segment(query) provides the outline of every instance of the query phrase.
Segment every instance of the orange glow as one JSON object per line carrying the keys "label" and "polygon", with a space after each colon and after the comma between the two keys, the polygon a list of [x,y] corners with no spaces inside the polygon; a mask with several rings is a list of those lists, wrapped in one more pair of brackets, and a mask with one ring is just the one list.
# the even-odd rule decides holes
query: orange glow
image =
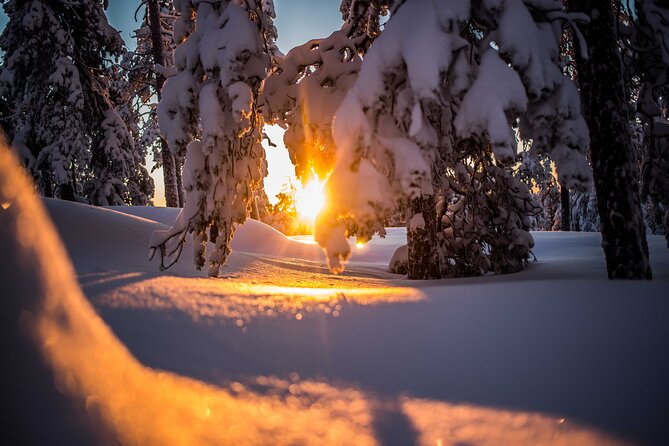
{"label": "orange glow", "polygon": [[[416,303],[426,298],[418,288],[397,286],[380,286],[383,282],[372,279],[344,281],[337,286],[327,285],[327,280],[323,277],[319,280],[306,280],[297,286],[268,283],[251,283],[232,279],[224,281],[205,281],[195,278],[183,278],[163,276],[136,282],[120,287],[96,300],[96,305],[111,308],[130,308],[162,310],[178,310],[188,315],[195,321],[229,321],[241,328],[257,319],[268,317],[274,318],[282,316],[299,320],[309,315],[324,314],[337,317],[353,305],[380,305],[394,303]],[[263,271],[271,281],[272,271],[268,268]],[[290,279],[286,277],[285,281],[290,284]],[[221,294],[227,298],[221,299]]]}
{"label": "orange glow", "polygon": [[326,182],[313,179],[304,186],[298,185],[295,196],[295,204],[298,215],[302,218],[312,222],[324,206],[325,204],[325,197],[323,191],[324,183]]}
{"label": "orange glow", "polygon": [[[14,282],[11,296],[21,308],[9,307],[19,321],[10,330],[11,341],[26,334],[43,356],[44,364],[36,365],[19,357],[28,372],[37,367],[49,368],[34,375],[50,379],[52,373],[57,391],[69,398],[82,422],[97,439],[96,443],[134,445],[246,445],[269,444],[280,446],[300,444],[376,446],[384,440],[377,433],[380,408],[385,411],[384,405],[409,421],[418,436],[415,443],[423,445],[446,444],[546,444],[561,445],[586,444],[623,444],[594,431],[554,416],[414,398],[409,395],[396,395],[395,404],[387,398],[380,400],[371,392],[342,384],[300,378],[296,373],[289,381],[273,376],[248,376],[244,381],[218,387],[187,377],[146,367],[139,362],[100,317],[82,292],[67,253],[26,175],[8,150],[0,148],[0,198],[19,197],[10,208],[0,233],[0,245],[15,250],[17,259],[30,259],[16,262],[19,278]],[[171,307],[204,315],[213,309],[223,316],[238,319],[245,317],[244,306],[251,313],[258,311],[275,311],[307,317],[310,302],[314,311],[321,308],[336,317],[348,301],[363,304],[380,304],[392,297],[404,301],[420,298],[420,291],[410,288],[371,286],[385,282],[368,278],[336,278],[341,285],[365,284],[369,287],[333,287],[329,277],[305,287],[162,276],[139,283],[130,284],[110,292],[115,297],[123,289],[131,290],[125,298],[129,305],[138,306],[138,297],[147,308],[156,309]],[[200,291],[197,297],[185,289],[179,295],[179,285],[187,285]],[[237,308],[226,304],[233,297],[228,291],[237,293]],[[38,429],[42,418],[34,417],[33,426]],[[61,406],[46,407],[39,410],[59,410]],[[300,281],[311,273],[299,272]],[[286,274],[275,279],[286,283]],[[264,277],[271,268],[261,268]],[[326,306],[322,300],[330,300],[332,304]],[[137,277],[131,273],[122,277]],[[112,279],[108,273],[102,279]]]}

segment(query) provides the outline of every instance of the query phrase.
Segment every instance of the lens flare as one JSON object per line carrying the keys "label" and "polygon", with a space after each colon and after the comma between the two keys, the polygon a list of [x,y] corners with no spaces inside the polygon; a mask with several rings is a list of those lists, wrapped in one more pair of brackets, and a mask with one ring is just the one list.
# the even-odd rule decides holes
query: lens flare
{"label": "lens flare", "polygon": [[295,204],[297,212],[299,216],[310,221],[314,220],[316,216],[324,206],[325,202],[325,197],[323,191],[324,181],[313,180],[302,187],[298,187],[295,197]]}

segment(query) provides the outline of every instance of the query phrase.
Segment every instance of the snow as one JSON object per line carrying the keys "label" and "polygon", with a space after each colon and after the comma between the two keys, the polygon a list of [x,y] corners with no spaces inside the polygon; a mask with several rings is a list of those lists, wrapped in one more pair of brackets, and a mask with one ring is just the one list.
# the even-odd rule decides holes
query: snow
{"label": "snow", "polygon": [[[492,0],[487,2],[418,0],[397,3],[382,32],[365,51],[359,73],[334,115],[332,135],[336,147],[334,165],[325,187],[329,204],[316,223],[316,239],[327,252],[332,272],[342,271],[349,257],[342,223],[354,221],[356,230],[365,237],[378,231],[381,222],[394,211],[398,200],[441,199],[451,203],[462,200],[467,204],[447,225],[433,236],[435,274],[441,277],[475,275],[489,271],[506,272],[523,269],[533,241],[526,231],[539,210],[527,188],[509,173],[517,154],[517,138],[531,144],[533,154],[548,154],[555,162],[561,185],[588,189],[592,175],[585,154],[589,143],[588,130],[580,113],[579,94],[572,80],[562,73],[558,50],[562,35],[561,20],[573,26],[583,21],[582,15],[567,13],[559,1]],[[499,209],[475,219],[471,215],[481,215],[476,209]],[[505,262],[499,262],[493,252],[504,253]],[[485,154],[491,146],[495,161]]]}
{"label": "snow", "polygon": [[[261,223],[249,221],[239,228],[221,279],[206,278],[185,260],[164,273],[146,259],[150,234],[174,219],[176,209],[119,207],[105,209],[61,201],[36,199],[12,171],[0,176],[0,281],[3,285],[3,338],[22,352],[6,364],[12,380],[4,384],[29,391],[3,392],[5,403],[22,422],[7,424],[45,440],[52,431],[69,444],[87,444],[90,436],[132,444],[544,444],[590,444],[661,443],[666,437],[669,366],[665,342],[669,337],[669,254],[660,236],[648,236],[654,281],[608,281],[598,233],[535,233],[537,262],[518,274],[433,281],[409,281],[385,271],[394,250],[403,243],[404,229],[390,227],[386,240],[375,239],[353,253],[346,275],[330,275],[317,245],[287,238]],[[76,407],[89,429],[67,417]],[[45,396],[27,398],[41,388]],[[6,165],[0,152],[0,168],[7,173]],[[59,235],[43,212],[45,206]],[[61,237],[74,269],[57,238]],[[15,323],[21,313],[23,330]]]}
{"label": "snow", "polygon": [[[157,112],[161,131],[174,155],[186,155],[184,166],[184,209],[170,230],[157,230],[151,238],[151,250],[161,258],[161,267],[167,266],[179,259],[186,236],[191,233],[194,264],[201,268],[207,264],[209,276],[216,277],[227,260],[231,241],[237,226],[245,221],[255,193],[268,171],[261,142],[262,118],[253,112],[262,80],[266,77],[274,49],[275,30],[269,15],[273,14],[272,2],[268,0],[261,11],[255,2],[176,2],[175,6],[184,16],[195,17],[196,25],[175,50],[175,65],[180,72],[166,80]],[[188,33],[189,19],[175,22],[176,34]],[[214,239],[216,248],[205,258],[206,242]]]}
{"label": "snow", "polygon": [[397,248],[393,254],[389,262],[388,268],[389,272],[400,273],[407,273],[408,251],[408,245],[402,245]]}
{"label": "snow", "polygon": [[487,134],[493,147],[494,152],[498,159],[509,161],[516,155],[516,143],[504,111],[516,112],[525,111],[527,102],[527,98],[518,74],[502,61],[495,50],[489,48],[483,53],[479,71],[479,75],[463,99],[460,111],[455,119],[454,124],[459,136],[464,138],[478,134]]}

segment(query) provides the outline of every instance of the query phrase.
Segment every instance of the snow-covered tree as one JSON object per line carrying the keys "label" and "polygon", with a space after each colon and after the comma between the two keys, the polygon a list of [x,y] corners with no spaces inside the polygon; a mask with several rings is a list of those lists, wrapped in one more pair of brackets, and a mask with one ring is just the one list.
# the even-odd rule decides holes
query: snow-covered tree
{"label": "snow-covered tree", "polygon": [[[122,117],[128,126],[138,128],[133,133],[135,145],[141,147],[144,152],[151,151],[155,163],[153,170],[163,167],[163,159],[167,159],[167,167],[163,169],[166,204],[171,207],[183,206],[183,195],[181,185],[181,170],[180,157],[172,155],[159,132],[156,108],[164,78],[173,70],[175,45],[173,41],[173,26],[177,16],[171,0],[143,0],[135,13],[144,12],[140,28],[134,31],[135,49],[125,53],[121,61],[125,83],[123,94],[127,96],[127,112]],[[157,12],[157,19],[152,19]],[[156,22],[160,26],[152,26]]]}
{"label": "snow-covered tree", "polygon": [[61,188],[80,190],[81,174],[74,169],[88,163],[89,156],[82,111],[84,101],[79,73],[71,57],[72,37],[66,30],[62,18],[62,11],[45,2],[33,1],[13,1],[2,4],[10,20],[0,38],[0,47],[5,54],[0,72],[0,96],[8,109],[1,122],[11,145],[33,176],[41,193],[47,196],[61,196]]}
{"label": "snow-covered tree", "polygon": [[[174,26],[174,39],[180,43],[175,53],[175,65],[178,71],[165,82],[157,112],[161,131],[173,153],[186,153],[184,172],[185,204],[171,230],[154,232],[151,242],[152,251],[159,250],[165,267],[165,260],[176,261],[188,233],[193,233],[194,259],[198,267],[204,266],[206,241],[210,240],[216,245],[208,257],[209,275],[217,276],[230,251],[229,245],[237,225],[242,224],[248,216],[255,189],[259,188],[266,173],[266,163],[261,143],[263,123],[257,109],[257,99],[261,86],[270,66],[272,56],[277,50],[275,44],[276,31],[273,25],[274,9],[272,0],[217,0],[208,2],[183,0],[173,2],[180,15]],[[202,139],[194,140],[200,130]]]}
{"label": "snow-covered tree", "polygon": [[349,0],[343,2],[340,7],[344,21],[341,29],[322,39],[314,39],[292,49],[284,57],[278,58],[274,73],[265,82],[262,99],[262,112],[269,124],[277,124],[285,129],[284,142],[295,168],[296,176],[306,183],[314,174],[324,179],[334,167],[335,147],[332,135],[332,121],[336,110],[355,81],[362,62],[362,57],[375,37],[379,35],[379,17],[388,14],[389,1]]}
{"label": "snow-covered tree", "polygon": [[595,192],[594,188],[589,191],[576,191],[570,193],[570,217],[571,225],[570,230],[586,232],[600,232],[600,220]]}
{"label": "snow-covered tree", "polygon": [[[282,185],[280,192],[275,197],[276,203],[272,204],[267,200],[264,205],[265,209],[258,212],[261,214],[260,220],[287,235],[309,234],[311,229],[309,223],[300,218],[296,206],[296,201],[297,189],[291,180]],[[261,200],[258,200],[258,207],[261,208]]]}
{"label": "snow-covered tree", "polygon": [[512,126],[518,127],[522,138],[533,141],[532,151],[548,154],[556,163],[559,179],[570,188],[586,185],[591,177],[584,152],[588,145],[588,132],[580,112],[578,94],[572,82],[561,71],[558,54],[563,22],[579,21],[583,16],[566,14],[558,1],[491,0],[486,2],[407,0],[395,4],[390,21],[366,54],[358,78],[334,116],[334,140],[337,147],[337,161],[325,187],[329,205],[317,222],[316,240],[326,249],[331,270],[340,272],[350,254],[343,218],[354,218],[363,237],[382,230],[379,223],[400,198],[409,198],[411,216],[408,220],[408,271],[411,278],[428,278],[517,271],[524,266],[534,241],[529,233],[531,217],[539,211],[526,186],[512,175],[505,166],[515,159],[516,145]]}
{"label": "snow-covered tree", "polygon": [[[143,54],[138,56],[144,59],[145,65],[149,52],[153,64],[149,63],[154,93],[160,101],[161,90],[164,83],[164,75],[167,67],[173,65],[175,42],[173,38],[173,26],[177,15],[171,1],[143,0],[146,11],[143,26],[139,31],[138,38],[143,40]],[[168,206],[173,207],[183,206],[183,198],[181,164],[180,160],[184,153],[172,154],[164,138],[159,138],[160,150],[160,165],[163,169],[166,202]],[[156,120],[152,115],[148,121],[155,124]],[[152,114],[157,113],[152,106]]]}
{"label": "snow-covered tree", "polygon": [[630,117],[623,76],[617,29],[617,20],[612,2],[605,0],[578,0],[573,7],[590,14],[591,22],[581,28],[588,45],[588,59],[577,53],[577,65],[579,84],[584,106],[584,114],[591,132],[591,156],[604,250],[609,278],[623,278],[650,279],[652,274],[648,256],[648,250],[639,192],[639,174],[632,145],[632,134],[630,128]]}
{"label": "snow-covered tree", "polygon": [[646,218],[649,228],[655,232],[664,233],[669,246],[669,80],[669,6],[664,2],[653,0],[637,0],[634,4],[634,12],[628,4],[628,15],[636,19],[622,29],[626,31],[625,48],[628,57],[633,60],[626,65],[628,69],[628,80],[636,90],[636,106],[637,118],[641,125],[635,123],[634,128],[639,129],[642,137],[635,139],[642,162],[641,169],[642,197],[645,201]]}
{"label": "snow-covered tree", "polygon": [[118,115],[126,126],[130,135],[131,143],[134,149],[132,161],[135,165],[130,169],[135,173],[134,181],[128,181],[128,191],[129,199],[127,203],[138,206],[143,206],[149,204],[154,194],[154,182],[149,173],[146,164],[147,151],[150,145],[145,143],[146,130],[141,108],[139,108],[134,88],[127,88],[133,84],[128,76],[128,72],[118,65],[113,65],[111,69],[110,99]]}
{"label": "snow-covered tree", "polygon": [[0,96],[8,105],[8,113],[0,121],[13,147],[35,178],[41,192],[45,195],[73,199],[78,195],[94,204],[121,204],[130,201],[129,189],[136,180],[134,150],[127,128],[116,112],[109,98],[109,60],[118,57],[123,49],[123,42],[118,32],[109,25],[104,12],[105,2],[97,0],[63,2],[10,0],[2,4],[10,20],[0,39],[0,48],[5,53],[0,71]]}
{"label": "snow-covered tree", "polygon": [[547,156],[534,153],[530,150],[529,144],[526,144],[527,148],[519,153],[519,160],[514,173],[521,181],[527,185],[536,201],[540,205],[542,212],[536,216],[532,225],[533,230],[549,231],[553,230],[556,218],[560,220],[560,208],[561,192],[553,171],[554,165]]}

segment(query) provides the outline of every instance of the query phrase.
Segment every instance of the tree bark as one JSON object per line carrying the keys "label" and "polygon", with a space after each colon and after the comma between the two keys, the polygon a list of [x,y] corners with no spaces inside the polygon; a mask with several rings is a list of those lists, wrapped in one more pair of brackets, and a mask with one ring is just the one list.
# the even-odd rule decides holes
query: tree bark
{"label": "tree bark", "polygon": [[43,196],[49,198],[53,198],[53,193],[52,176],[51,171],[49,167],[42,167],[41,170],[42,175],[41,182],[43,190],[42,189]]}
{"label": "tree bark", "polygon": [[175,157],[175,172],[177,187],[178,203],[179,207],[183,208],[184,204],[184,189],[183,184],[182,169],[183,163],[181,157]]}
{"label": "tree bark", "polygon": [[[165,192],[166,204],[169,207],[179,207],[177,171],[174,157],[170,151],[166,142],[161,136],[161,153],[163,168]],[[147,0],[148,8],[149,12],[148,16],[152,42],[152,49],[154,64],[164,66],[163,42],[162,35],[162,28],[160,22],[160,12],[158,0]],[[154,71],[155,81],[155,90],[158,100],[160,100],[162,87],[164,82],[163,76],[159,73]]]}
{"label": "tree bark", "polygon": [[62,200],[71,201],[75,201],[75,198],[74,189],[71,184],[67,183],[60,185],[60,197]]}
{"label": "tree bark", "polygon": [[560,188],[561,212],[561,231],[571,231],[571,223],[570,219],[571,215],[570,208],[570,202],[569,191],[565,184],[560,183]]}
{"label": "tree bark", "polygon": [[161,143],[161,151],[163,172],[164,178],[165,192],[166,206],[171,207],[179,207],[176,173],[175,168],[175,160],[169,149],[166,141],[161,137],[160,141]]}
{"label": "tree bark", "polygon": [[409,203],[409,218],[407,218],[408,271],[408,278],[420,280],[425,279],[437,279],[441,278],[439,263],[435,199],[434,195],[425,195],[418,198],[411,199]]}
{"label": "tree bark", "polygon": [[580,0],[571,4],[591,17],[591,23],[580,27],[588,45],[589,59],[584,59],[578,51],[576,57],[579,83],[585,118],[590,129],[591,143],[591,156],[596,194],[601,222],[602,244],[606,259],[608,276],[612,279],[652,279],[648,255],[645,227],[640,205],[639,174],[635,166],[624,85],[621,60],[616,41],[616,21],[610,0]]}

